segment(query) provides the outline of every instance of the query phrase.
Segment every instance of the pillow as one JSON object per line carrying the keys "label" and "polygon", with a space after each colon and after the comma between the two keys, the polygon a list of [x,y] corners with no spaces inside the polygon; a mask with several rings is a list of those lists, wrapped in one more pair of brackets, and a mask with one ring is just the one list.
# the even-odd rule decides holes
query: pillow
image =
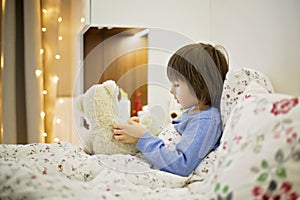
{"label": "pillow", "polygon": [[212,151],[211,151],[201,162],[194,171],[194,174],[198,176],[198,179],[202,180],[202,181],[208,178],[210,178],[213,173],[215,169],[215,162],[217,159],[217,155],[215,151],[216,150]]}
{"label": "pillow", "polygon": [[220,148],[217,150],[218,158],[218,168],[214,177],[214,194],[212,198],[257,199],[297,199],[300,194],[300,136],[300,111],[299,98],[281,94],[269,94],[266,88],[254,82],[244,91],[244,95],[233,109],[227,121],[224,133],[227,137],[223,138]]}
{"label": "pillow", "polygon": [[[196,180],[203,180],[209,176],[212,172],[214,168],[214,161],[216,160],[217,156],[214,150],[206,156],[196,168],[193,173],[199,177],[192,177]],[[159,133],[158,137],[163,140],[167,148],[173,150],[176,148],[176,144],[180,141],[181,137],[181,136],[176,130],[174,126],[175,125],[171,123],[166,126],[162,128],[160,133]]]}
{"label": "pillow", "polygon": [[220,109],[221,111],[221,116],[223,125],[223,129],[225,127],[227,120],[232,110],[237,103],[240,97],[243,93],[244,91],[251,81],[255,81],[256,82],[260,85],[267,89],[268,92],[273,93],[274,91],[273,87],[270,81],[267,76],[260,72],[253,69],[241,68],[237,69],[233,69],[229,70],[226,76],[223,87],[223,92],[222,92]]}
{"label": "pillow", "polygon": [[176,144],[180,141],[181,137],[181,136],[176,130],[174,126],[174,124],[170,123],[169,124],[161,128],[161,130],[158,135],[158,138],[162,139],[167,148],[171,150],[175,150],[176,146]]}

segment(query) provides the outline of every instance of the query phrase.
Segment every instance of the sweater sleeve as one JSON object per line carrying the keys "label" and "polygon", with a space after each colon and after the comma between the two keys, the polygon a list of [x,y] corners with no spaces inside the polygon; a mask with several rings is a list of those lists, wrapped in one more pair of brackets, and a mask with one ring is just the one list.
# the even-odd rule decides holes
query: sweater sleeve
{"label": "sweater sleeve", "polygon": [[142,152],[146,159],[158,169],[179,175],[183,176],[187,176],[191,174],[201,161],[212,149],[215,146],[218,129],[215,124],[213,120],[206,118],[202,119],[193,119],[187,124],[183,133],[180,142],[176,146],[176,150],[171,150],[166,147],[163,141],[159,138],[154,136],[149,133],[144,134],[139,140],[136,146]]}

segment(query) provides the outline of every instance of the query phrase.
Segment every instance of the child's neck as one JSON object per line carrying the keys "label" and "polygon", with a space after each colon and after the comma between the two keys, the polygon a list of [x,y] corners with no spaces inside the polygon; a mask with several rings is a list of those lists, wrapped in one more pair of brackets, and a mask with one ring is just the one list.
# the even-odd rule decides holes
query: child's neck
{"label": "child's neck", "polygon": [[188,114],[192,114],[195,113],[200,112],[209,108],[210,108],[210,105],[206,105],[199,103],[199,104],[192,107],[188,112]]}

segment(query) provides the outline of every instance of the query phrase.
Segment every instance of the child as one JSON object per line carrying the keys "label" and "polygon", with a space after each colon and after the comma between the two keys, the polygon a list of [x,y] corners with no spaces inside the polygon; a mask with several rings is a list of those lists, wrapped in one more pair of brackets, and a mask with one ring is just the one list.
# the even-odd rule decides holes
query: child
{"label": "child", "polygon": [[114,138],[125,143],[135,143],[137,147],[147,160],[157,168],[164,171],[183,176],[189,176],[207,154],[218,147],[222,133],[222,123],[220,117],[219,107],[224,78],[228,70],[228,64],[224,54],[217,48],[209,44],[200,43],[187,45],[179,49],[170,59],[168,63],[167,72],[168,78],[172,84],[171,91],[177,101],[185,110],[181,116],[177,119],[172,121],[177,131],[181,136],[180,140],[176,145],[176,150],[169,150],[160,138],[154,136],[138,123],[138,118],[133,118],[125,125],[114,124],[113,129],[115,134]]}

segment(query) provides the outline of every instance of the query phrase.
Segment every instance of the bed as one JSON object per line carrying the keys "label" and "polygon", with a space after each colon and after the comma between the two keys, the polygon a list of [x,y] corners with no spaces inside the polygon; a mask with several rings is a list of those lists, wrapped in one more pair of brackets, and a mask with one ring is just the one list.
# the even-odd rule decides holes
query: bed
{"label": "bed", "polygon": [[226,78],[221,104],[221,108],[224,130],[220,147],[207,156],[190,176],[183,177],[154,169],[140,154],[134,155],[125,154],[106,155],[102,154],[94,155],[89,155],[80,147],[67,142],[48,144],[43,143],[22,145],[0,144],[0,199],[175,199],[300,199],[300,111],[299,98],[275,93],[269,79],[262,73],[249,69],[242,68],[237,70],[230,70]]}

